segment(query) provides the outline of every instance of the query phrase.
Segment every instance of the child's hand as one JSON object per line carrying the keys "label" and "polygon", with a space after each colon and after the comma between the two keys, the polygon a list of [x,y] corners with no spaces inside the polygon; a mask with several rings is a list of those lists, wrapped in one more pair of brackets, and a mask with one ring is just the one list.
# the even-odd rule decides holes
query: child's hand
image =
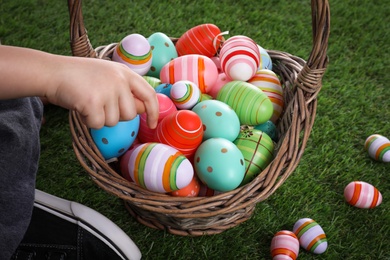
{"label": "child's hand", "polygon": [[148,125],[152,128],[156,127],[158,116],[158,103],[155,91],[141,76],[132,71],[124,65],[119,63],[97,59],[89,58],[66,57],[64,61],[58,66],[52,76],[54,81],[52,86],[58,86],[56,87],[47,89],[46,96],[51,103],[67,108],[78,111],[87,125],[92,128],[99,128],[103,126],[113,126],[120,120],[129,120],[134,118],[138,114],[145,112],[147,113]]}

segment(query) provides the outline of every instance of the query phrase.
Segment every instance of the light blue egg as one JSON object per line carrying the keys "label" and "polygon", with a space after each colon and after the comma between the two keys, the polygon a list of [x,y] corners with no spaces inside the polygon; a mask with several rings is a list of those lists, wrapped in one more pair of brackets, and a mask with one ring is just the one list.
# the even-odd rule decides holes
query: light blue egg
{"label": "light blue egg", "polygon": [[170,91],[172,87],[172,84],[166,83],[161,83],[163,84],[159,84],[156,88],[155,86],[155,91],[158,93],[164,94],[165,95],[169,97],[170,97]]}
{"label": "light blue egg", "polygon": [[277,129],[275,125],[272,121],[268,120],[270,121],[265,122],[265,123],[254,126],[255,129],[261,130],[261,131],[266,133],[274,142],[277,142],[278,140],[278,136]]}
{"label": "light blue egg", "polygon": [[127,121],[121,121],[116,125],[111,127],[105,126],[99,129],[90,129],[92,139],[101,153],[105,160],[113,159],[122,155],[128,150],[133,143],[139,131],[140,119],[138,114],[134,119]]}
{"label": "light blue egg", "polygon": [[272,70],[272,60],[270,56],[266,50],[262,47],[258,45],[261,57],[261,61],[260,64],[259,69],[267,69]]}

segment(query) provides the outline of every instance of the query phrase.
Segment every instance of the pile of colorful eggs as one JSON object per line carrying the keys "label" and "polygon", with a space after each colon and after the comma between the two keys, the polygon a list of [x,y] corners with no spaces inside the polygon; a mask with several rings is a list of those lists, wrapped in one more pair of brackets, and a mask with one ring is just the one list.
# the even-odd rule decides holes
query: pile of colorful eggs
{"label": "pile of colorful eggs", "polygon": [[249,37],[241,35],[232,36],[225,41],[224,36],[228,32],[222,32],[215,24],[201,24],[188,30],[174,44],[170,37],[160,32],[155,33],[146,38],[139,34],[131,34],[122,39],[113,50],[112,60],[124,64],[143,77],[156,90],[160,111],[157,129],[148,128],[145,113],[128,122],[120,122],[117,126],[91,130],[91,136],[102,155],[107,161],[119,159],[121,174],[127,179],[150,191],[169,194],[175,196],[207,196],[233,190],[248,183],[267,167],[274,157],[274,144],[278,139],[276,124],[284,109],[283,88],[278,76],[272,70],[272,61],[266,50]]}

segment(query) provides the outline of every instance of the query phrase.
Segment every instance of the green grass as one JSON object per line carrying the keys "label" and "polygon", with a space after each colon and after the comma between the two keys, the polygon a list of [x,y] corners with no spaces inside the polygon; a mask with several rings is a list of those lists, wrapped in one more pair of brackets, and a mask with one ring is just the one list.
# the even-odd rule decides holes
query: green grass
{"label": "green grass", "polygon": [[[330,61],[320,94],[316,121],[306,149],[299,166],[287,181],[267,200],[258,204],[252,219],[219,235],[190,238],[177,236],[143,226],[134,220],[126,211],[121,201],[98,188],[89,178],[79,164],[72,150],[67,111],[57,107],[46,107],[47,122],[41,130],[42,153],[37,182],[38,188],[64,198],[81,202],[99,211],[111,219],[126,231],[138,245],[145,259],[270,259],[269,246],[274,233],[283,229],[290,229],[299,218],[308,217],[315,219],[323,228],[327,235],[329,244],[328,250],[323,255],[314,255],[301,250],[298,259],[390,259],[390,199],[390,165],[370,160],[363,148],[364,140],[374,132],[390,137],[390,115],[389,38],[390,9],[386,1],[351,0],[347,1],[331,1],[331,33],[328,52]],[[128,1],[122,0],[112,1],[92,0],[84,2],[83,12],[90,39],[94,47],[118,41],[128,34],[136,32],[147,36],[158,31],[177,37],[193,26],[207,22],[215,24],[232,35],[243,34],[251,37],[266,49],[282,50],[307,59],[311,49],[311,22],[309,1],[268,0],[254,1]],[[70,56],[67,1],[35,0],[0,0],[0,40],[4,44],[28,47]],[[343,196],[343,188],[352,180],[363,180],[371,183],[379,189],[383,196],[383,203],[378,208],[367,210],[354,208],[345,203]]]}

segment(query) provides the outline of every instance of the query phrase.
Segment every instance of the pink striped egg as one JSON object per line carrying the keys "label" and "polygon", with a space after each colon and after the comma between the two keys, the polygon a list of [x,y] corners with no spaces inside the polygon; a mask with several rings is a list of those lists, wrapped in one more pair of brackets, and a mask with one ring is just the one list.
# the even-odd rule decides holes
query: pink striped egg
{"label": "pink striped egg", "polygon": [[172,85],[172,86],[170,90],[170,97],[171,99],[178,109],[192,109],[199,101],[200,103],[201,93],[199,87],[194,83],[190,81],[186,80],[181,80],[176,82]]}
{"label": "pink striped egg", "polygon": [[[168,115],[176,111],[177,111],[177,109],[175,105],[171,99],[167,96],[161,93],[157,93],[156,95],[158,100],[159,106],[159,112],[158,123],[160,123],[163,118]],[[141,115],[140,113],[140,124],[138,136],[140,142],[144,143],[149,142],[154,142],[156,141],[155,137],[155,133],[156,129],[152,129],[148,127],[147,122],[147,115],[146,113],[142,113]]]}
{"label": "pink striped egg", "polygon": [[151,66],[152,62],[152,52],[151,47],[147,39],[143,36],[139,34],[134,33],[129,35],[122,39],[120,43],[116,47],[113,52],[112,59],[114,61],[122,63],[126,65],[135,72],[140,75],[144,76],[149,70]]}
{"label": "pink striped egg", "polygon": [[369,156],[373,159],[377,161],[384,162],[390,162],[390,140],[385,137],[381,135],[377,134],[373,134],[366,139],[365,144],[365,150],[368,151]]}
{"label": "pink striped egg", "polygon": [[277,75],[272,70],[266,69],[259,69],[256,73],[248,82],[254,85],[259,88],[268,96],[272,103],[274,108],[272,116],[270,120],[274,123],[276,123],[282,113],[284,108],[284,104],[283,89],[280,81]]}
{"label": "pink striped egg", "polygon": [[148,190],[160,193],[166,193],[181,189],[189,185],[194,175],[194,171],[191,162],[179,151],[165,144],[157,143],[145,143],[137,146],[131,150],[131,154],[127,157],[127,165],[131,180],[140,186]]}
{"label": "pink striped egg", "polygon": [[258,69],[260,64],[260,54],[258,46],[252,39],[246,36],[238,35],[232,37],[225,41],[221,48],[220,53],[220,59],[222,71],[230,78],[233,80],[237,80],[246,81],[253,77]]}
{"label": "pink striped egg", "polygon": [[271,255],[273,260],[293,260],[297,259],[299,251],[299,241],[296,235],[292,232],[288,230],[283,230],[278,232],[274,235],[274,236],[271,242]]}
{"label": "pink striped egg", "polygon": [[382,201],[382,196],[380,192],[372,185],[366,182],[360,181],[353,181],[346,186],[344,190],[344,196],[346,200],[349,204],[358,208],[373,208],[380,205]]}
{"label": "pink striped egg", "polygon": [[160,80],[164,83],[168,83],[172,84],[178,81],[183,80],[188,80],[196,84],[199,88],[202,93],[207,93],[212,87],[216,81],[218,76],[218,70],[214,62],[209,58],[207,56],[195,54],[190,54],[175,58],[165,65],[163,67],[160,72]]}
{"label": "pink striped egg", "polygon": [[302,218],[295,223],[293,227],[293,231],[299,240],[300,246],[306,250],[315,254],[321,254],[325,252],[327,248],[328,244],[327,240],[326,235],[321,226],[317,222],[312,219],[308,218]]}
{"label": "pink striped egg", "polygon": [[215,55],[220,46],[222,38],[221,31],[217,26],[213,24],[208,23],[206,24],[202,24],[194,27],[185,32],[178,40],[175,45],[179,56],[191,54],[197,54],[204,55],[210,58]]}

